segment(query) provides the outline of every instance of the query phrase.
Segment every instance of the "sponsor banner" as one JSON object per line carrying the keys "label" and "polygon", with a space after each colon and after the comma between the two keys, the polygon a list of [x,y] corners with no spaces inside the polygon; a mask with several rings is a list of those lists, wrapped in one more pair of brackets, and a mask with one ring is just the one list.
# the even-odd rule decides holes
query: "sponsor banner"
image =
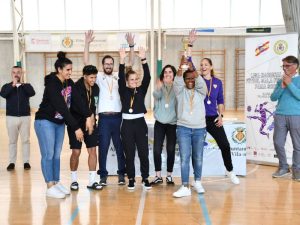
{"label": "sponsor banner", "polygon": [[[226,123],[224,126],[227,137],[231,147],[231,153],[234,170],[237,175],[246,176],[246,128],[244,123]],[[214,139],[208,134],[206,138],[204,151],[203,162],[203,168],[202,172],[203,176],[218,176],[225,175],[225,169],[220,149],[218,147]],[[150,167],[149,172],[151,177],[155,174],[153,154],[153,145],[154,129],[154,125],[148,122],[148,133],[149,155],[149,163]],[[117,156],[114,148],[112,144],[111,145],[108,152],[107,163],[107,169],[110,175],[116,175],[118,170],[117,165]],[[173,176],[180,177],[181,173],[180,168],[180,156],[179,149],[177,143],[176,147],[174,168],[173,171]],[[162,175],[166,177],[167,163],[167,156],[165,147],[165,143],[163,147],[162,158]],[[140,163],[137,152],[136,153],[135,162],[136,174],[140,176]],[[190,177],[194,176],[193,175],[193,170],[191,162],[190,165]]]}
{"label": "sponsor banner", "polygon": [[[60,51],[73,52],[83,52],[84,47],[85,43],[85,34],[29,34],[25,36],[25,52],[56,52]],[[125,33],[111,33],[109,34],[95,34],[95,39],[90,45],[90,52],[117,51],[121,48],[129,48],[129,47],[125,38]],[[134,33],[135,37],[136,49],[140,46],[147,48],[147,33]]]}
{"label": "sponsor banner", "polygon": [[[246,38],[245,51],[245,110],[247,134],[247,159],[261,162],[272,163],[279,163],[274,149],[273,140],[274,121],[273,118],[274,113],[277,102],[271,102],[270,96],[275,87],[276,83],[283,75],[281,67],[283,58],[289,55],[293,55],[297,57],[298,45],[298,34],[287,34],[285,35],[280,35],[250,38]],[[292,143],[288,134],[286,145],[286,147],[288,162],[291,163],[292,151]]]}

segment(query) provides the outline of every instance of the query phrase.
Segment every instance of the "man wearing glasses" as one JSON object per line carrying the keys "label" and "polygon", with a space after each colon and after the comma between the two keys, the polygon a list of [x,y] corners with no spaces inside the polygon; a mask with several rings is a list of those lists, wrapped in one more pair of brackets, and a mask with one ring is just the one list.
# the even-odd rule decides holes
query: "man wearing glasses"
{"label": "man wearing glasses", "polygon": [[[98,155],[99,169],[98,173],[100,176],[100,185],[104,187],[107,185],[107,180],[108,172],[106,166],[107,156],[110,144],[111,138],[116,151],[118,166],[118,185],[125,185],[125,158],[124,154],[121,140],[120,135],[120,128],[122,120],[121,107],[121,103],[119,94],[118,89],[118,72],[113,72],[114,64],[114,59],[109,55],[105,55],[102,61],[103,72],[98,73],[96,82],[98,85],[100,90],[99,95],[98,108],[99,118],[98,122],[99,136],[99,144]],[[94,40],[93,31],[88,31],[85,35],[84,64],[87,65],[89,64],[89,47],[90,43]]]}
{"label": "man wearing glasses", "polygon": [[293,56],[287,56],[282,60],[283,64],[282,66],[284,73],[283,77],[278,81],[276,86],[273,92],[270,97],[272,101],[278,101],[274,117],[274,134],[273,138],[275,151],[279,160],[279,166],[276,172],[271,175],[274,178],[284,177],[290,173],[289,164],[288,166],[285,150],[285,145],[287,133],[289,132],[292,140],[293,145],[292,174],[292,178],[297,181],[300,181],[300,77],[298,73],[299,62],[297,58]]}

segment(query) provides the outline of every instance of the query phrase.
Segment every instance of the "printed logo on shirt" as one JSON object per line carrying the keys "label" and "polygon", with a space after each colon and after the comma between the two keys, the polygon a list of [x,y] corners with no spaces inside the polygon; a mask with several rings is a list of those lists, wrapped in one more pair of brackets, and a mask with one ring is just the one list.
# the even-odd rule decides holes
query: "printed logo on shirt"
{"label": "printed logo on shirt", "polygon": [[[69,86],[65,88],[61,91],[61,94],[64,98],[66,102],[68,108],[70,108],[71,104],[71,94],[72,90],[71,86]],[[63,116],[58,112],[55,113],[55,118],[58,119],[62,120],[63,118]]]}
{"label": "printed logo on shirt", "polygon": [[216,89],[218,85],[217,84],[213,84],[213,87]]}

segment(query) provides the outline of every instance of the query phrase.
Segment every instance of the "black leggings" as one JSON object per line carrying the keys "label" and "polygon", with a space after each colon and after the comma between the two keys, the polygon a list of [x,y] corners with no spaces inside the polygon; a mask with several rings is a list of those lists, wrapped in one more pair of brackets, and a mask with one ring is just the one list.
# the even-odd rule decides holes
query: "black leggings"
{"label": "black leggings", "polygon": [[148,132],[148,128],[146,123],[144,117],[130,120],[123,119],[121,129],[121,133],[122,141],[124,149],[126,163],[126,167],[127,173],[129,179],[135,178],[135,166],[134,162],[136,149],[137,147],[138,154],[140,161],[140,167],[141,175],[143,179],[147,179],[149,175],[149,163]]}
{"label": "black leggings", "polygon": [[233,167],[231,157],[230,145],[227,138],[223,125],[222,127],[218,127],[216,126],[214,120],[219,116],[215,115],[217,116],[206,116],[206,128],[208,133],[214,138],[218,145],[221,151],[222,156],[224,164],[226,168],[229,172],[233,170]]}
{"label": "black leggings", "polygon": [[156,120],[154,127],[154,135],[153,152],[155,168],[155,171],[161,171],[161,156],[164,140],[166,135],[166,140],[167,160],[167,172],[173,172],[173,169],[175,157],[176,134],[176,125],[159,123],[161,122],[157,121]]}

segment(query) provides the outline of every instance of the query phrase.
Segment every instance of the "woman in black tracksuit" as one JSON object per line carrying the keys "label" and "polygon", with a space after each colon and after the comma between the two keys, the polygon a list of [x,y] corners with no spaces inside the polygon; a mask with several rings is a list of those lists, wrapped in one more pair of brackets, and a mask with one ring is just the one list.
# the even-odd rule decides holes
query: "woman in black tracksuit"
{"label": "woman in black tracksuit", "polygon": [[140,161],[140,166],[142,179],[145,189],[150,189],[151,187],[148,180],[149,172],[149,161],[148,154],[149,156],[148,139],[148,128],[144,116],[147,111],[145,106],[144,101],[151,79],[148,65],[145,56],[145,51],[143,48],[139,48],[139,56],[142,63],[144,74],[142,82],[140,86],[138,86],[138,76],[136,72],[131,69],[125,73],[125,67],[124,60],[126,56],[125,49],[121,49],[120,52],[119,80],[118,79],[120,98],[121,96],[122,110],[122,116],[123,120],[121,128],[121,134],[126,160],[127,175],[129,180],[128,189],[135,189],[135,168],[134,161],[136,148],[137,148]]}

